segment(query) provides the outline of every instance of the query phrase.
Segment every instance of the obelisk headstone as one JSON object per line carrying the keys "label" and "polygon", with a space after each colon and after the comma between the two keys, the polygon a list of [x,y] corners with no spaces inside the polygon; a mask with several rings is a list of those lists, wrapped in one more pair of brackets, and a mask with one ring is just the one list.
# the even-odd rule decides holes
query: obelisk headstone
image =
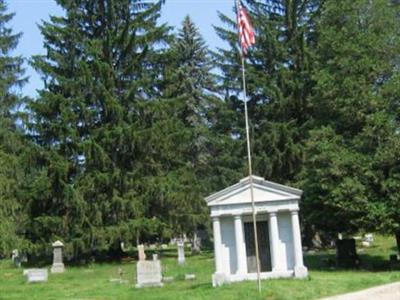
{"label": "obelisk headstone", "polygon": [[146,255],[144,250],[144,246],[142,243],[140,246],[139,244],[137,248],[138,250],[138,257],[139,261],[143,261],[146,260]]}
{"label": "obelisk headstone", "polygon": [[52,244],[53,248],[53,264],[51,268],[51,273],[63,273],[65,270],[62,258],[62,250],[64,246],[62,242],[61,241],[57,241]]}
{"label": "obelisk headstone", "polygon": [[177,245],[178,253],[178,263],[179,265],[183,265],[185,262],[184,246],[184,242],[182,241],[178,241]]}

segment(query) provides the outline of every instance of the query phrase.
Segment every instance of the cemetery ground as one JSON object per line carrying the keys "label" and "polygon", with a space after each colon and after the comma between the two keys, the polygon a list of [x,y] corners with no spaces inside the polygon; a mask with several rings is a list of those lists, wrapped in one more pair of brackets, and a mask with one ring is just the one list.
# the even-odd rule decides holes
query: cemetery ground
{"label": "cemetery ground", "polygon": [[[216,289],[211,286],[211,275],[214,270],[212,251],[204,251],[199,255],[190,256],[186,250],[186,262],[184,266],[179,266],[177,262],[177,253],[175,248],[160,251],[161,261],[164,269],[163,276],[174,276],[174,281],[165,283],[163,288],[135,288],[136,259],[126,260],[120,263],[95,263],[84,266],[70,266],[66,263],[66,272],[62,274],[49,274],[49,281],[45,283],[26,283],[26,278],[22,275],[23,269],[18,269],[12,265],[10,260],[0,260],[0,300],[20,300],[24,299],[35,300],[65,299],[88,300],[169,299],[173,300],[186,299],[240,300],[251,299],[275,300],[292,299],[317,299],[322,297],[354,291],[391,282],[400,281],[400,268],[391,266],[389,262],[389,255],[396,252],[394,237],[388,237],[376,236],[374,244],[367,249],[358,244],[357,249],[362,265],[358,270],[340,270],[333,268],[331,263],[335,258],[335,250],[305,252],[305,263],[309,270],[310,277],[306,280],[286,279],[279,279],[262,281],[262,294],[258,294],[256,282],[252,281],[225,285]],[[109,281],[112,278],[118,278],[118,270],[120,266],[124,272],[123,279],[128,280],[127,285]],[[196,279],[188,281],[184,280],[185,274],[196,274]],[[152,251],[145,251],[149,258]]]}

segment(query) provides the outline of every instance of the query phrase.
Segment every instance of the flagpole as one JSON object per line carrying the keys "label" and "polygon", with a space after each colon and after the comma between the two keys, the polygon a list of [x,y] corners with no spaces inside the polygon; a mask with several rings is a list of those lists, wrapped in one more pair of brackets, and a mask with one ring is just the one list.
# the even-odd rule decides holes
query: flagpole
{"label": "flagpole", "polygon": [[261,291],[260,265],[259,255],[258,240],[257,228],[256,217],[256,211],[255,207],[254,194],[253,182],[252,171],[251,148],[250,142],[249,129],[248,113],[247,104],[246,88],[245,69],[244,58],[242,54],[241,61],[242,59],[242,69],[243,89],[243,93],[245,112],[246,134],[247,143],[248,165],[249,176],[250,184],[250,192],[252,208],[253,228],[254,230],[256,259],[257,273],[258,289],[260,293]]}
{"label": "flagpole", "polygon": [[[249,123],[247,103],[246,80],[245,67],[245,63],[243,49],[241,46],[241,53],[242,75],[243,95],[243,99],[245,111],[245,117],[246,137],[247,143],[248,165],[248,169],[250,185],[250,193],[252,208],[252,214],[254,234],[255,244],[256,263],[257,273],[258,291],[261,292],[260,264],[259,256],[258,241],[257,227],[256,218],[256,213],[254,197],[252,170],[251,148],[249,130]],[[239,17],[239,0],[236,0],[236,10]]]}

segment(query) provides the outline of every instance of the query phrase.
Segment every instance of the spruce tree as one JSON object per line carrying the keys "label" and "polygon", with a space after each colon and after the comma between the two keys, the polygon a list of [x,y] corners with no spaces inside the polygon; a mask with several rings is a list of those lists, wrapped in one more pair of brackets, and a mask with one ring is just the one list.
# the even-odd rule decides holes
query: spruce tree
{"label": "spruce tree", "polygon": [[[399,183],[397,150],[399,142],[398,103],[395,99],[399,92],[399,74],[398,70],[399,52],[399,31],[398,6],[392,5],[385,0],[373,1],[347,1],[325,2],[318,23],[317,30],[318,34],[316,64],[313,75],[316,84],[313,90],[312,103],[314,110],[314,129],[306,144],[307,154],[303,170],[299,177],[301,185],[305,191],[304,208],[307,221],[332,234],[362,230],[381,230],[387,233],[393,233],[399,228],[400,220],[393,210],[399,207],[398,189]],[[326,215],[330,216],[331,222],[327,220]],[[342,222],[332,222],[339,218]]]}
{"label": "spruce tree", "polygon": [[30,204],[32,222],[31,227],[32,240],[41,237],[43,245],[54,239],[61,239],[66,242],[68,254],[76,258],[79,254],[100,251],[120,251],[120,242],[130,243],[135,241],[141,232],[154,231],[158,223],[149,213],[149,203],[142,196],[141,178],[149,172],[144,163],[150,153],[143,145],[146,138],[146,129],[149,125],[151,112],[147,103],[162,92],[163,43],[168,39],[166,25],[157,25],[161,3],[150,4],[140,1],[127,0],[119,1],[102,0],[68,1],[58,0],[58,4],[65,10],[65,17],[52,16],[49,22],[45,22],[40,26],[47,54],[33,58],[33,65],[43,76],[45,87],[30,105],[34,118],[32,129],[36,134],[36,140],[46,151],[43,160],[43,173],[46,178],[39,177],[32,185],[37,190],[43,190],[42,196],[32,200]]}
{"label": "spruce tree", "polygon": [[[292,180],[301,167],[304,155],[303,143],[307,136],[308,124],[312,114],[309,99],[313,83],[311,76],[315,38],[313,31],[315,24],[314,18],[318,14],[320,6],[318,1],[281,1],[277,0],[264,3],[256,1],[243,1],[249,11],[250,17],[256,33],[256,43],[250,50],[246,57],[246,73],[251,137],[253,144],[254,172],[264,177],[284,183]],[[216,27],[217,34],[230,45],[229,49],[219,49],[216,55],[216,59],[222,72],[221,87],[226,93],[226,99],[239,114],[235,128],[237,134],[243,142],[243,157],[245,156],[244,117],[242,100],[240,95],[242,87],[241,78],[240,52],[238,43],[236,23],[225,16],[221,14],[220,17],[227,27]]]}
{"label": "spruce tree", "polygon": [[24,143],[21,132],[17,129],[17,112],[20,104],[22,104],[23,98],[17,93],[18,89],[25,83],[26,79],[23,77],[24,71],[22,66],[23,60],[20,56],[12,56],[12,52],[15,48],[21,35],[20,33],[14,34],[9,24],[15,14],[8,13],[6,3],[2,0],[0,2],[0,167],[0,257],[4,255],[9,255],[12,249],[19,247],[23,247],[24,243],[23,236],[23,231],[25,216],[20,198],[18,194],[21,183],[24,179],[24,175],[23,170],[19,156],[24,150]]}
{"label": "spruce tree", "polygon": [[159,167],[148,179],[147,187],[153,191],[152,195],[158,210],[157,215],[161,216],[164,223],[169,224],[169,234],[176,235],[186,234],[192,235],[196,229],[207,224],[208,216],[204,200],[204,196],[213,191],[221,188],[228,181],[232,180],[234,171],[227,172],[229,165],[223,170],[221,160],[226,158],[220,154],[225,154],[232,145],[232,140],[226,132],[218,132],[219,121],[215,116],[224,110],[224,105],[215,94],[215,77],[212,73],[213,65],[209,51],[203,39],[191,19],[187,16],[184,20],[178,33],[171,44],[168,63],[165,74],[166,84],[165,94],[157,105],[160,111],[152,128],[152,136],[157,139],[154,144],[162,145],[156,155]]}

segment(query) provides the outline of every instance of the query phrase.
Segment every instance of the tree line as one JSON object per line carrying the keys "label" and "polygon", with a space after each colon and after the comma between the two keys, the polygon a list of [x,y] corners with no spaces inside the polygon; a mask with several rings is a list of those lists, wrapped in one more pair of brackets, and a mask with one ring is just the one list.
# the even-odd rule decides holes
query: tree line
{"label": "tree line", "polygon": [[[11,30],[12,13],[8,12],[5,0],[0,0],[0,256],[7,256],[13,248],[19,248],[36,257],[47,253],[51,242],[58,239],[64,241],[69,259],[106,253],[114,257],[120,255],[120,244],[133,245],[139,242],[163,240],[209,227],[208,211],[203,197],[237,181],[247,173],[240,58],[235,20],[220,13],[221,25],[214,28],[226,47],[211,52],[191,18],[187,16],[178,30],[159,22],[163,3],[135,0],[56,0],[64,12],[64,16],[54,16],[39,25],[46,54],[26,58],[11,55],[22,35]],[[282,0],[258,1],[243,1],[249,10],[258,41],[246,57],[250,127],[255,173],[267,179],[304,189],[301,211],[305,232],[321,231],[329,238],[337,234],[371,230],[396,235],[400,246],[400,92],[399,2],[386,0]],[[22,65],[25,58],[40,75],[44,85],[35,98],[21,96],[18,88],[27,82]]]}

